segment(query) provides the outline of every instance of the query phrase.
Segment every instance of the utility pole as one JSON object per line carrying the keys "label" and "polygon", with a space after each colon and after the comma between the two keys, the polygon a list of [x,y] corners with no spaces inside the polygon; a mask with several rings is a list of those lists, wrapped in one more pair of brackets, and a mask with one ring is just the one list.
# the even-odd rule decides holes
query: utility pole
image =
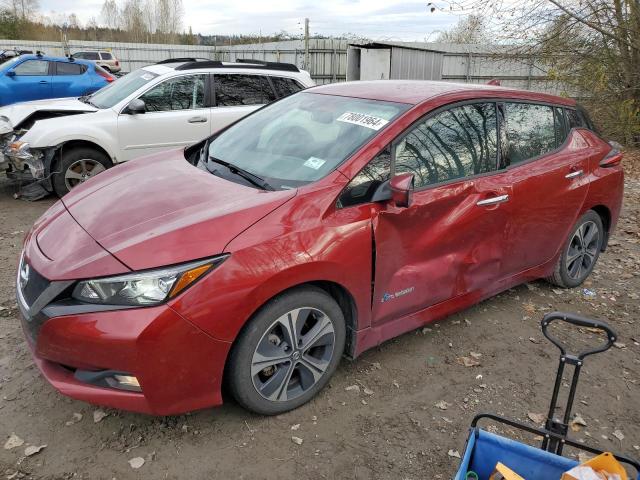
{"label": "utility pole", "polygon": [[304,69],[308,71],[309,71],[310,60],[309,47],[309,18],[305,18],[304,43],[305,52],[304,63]]}

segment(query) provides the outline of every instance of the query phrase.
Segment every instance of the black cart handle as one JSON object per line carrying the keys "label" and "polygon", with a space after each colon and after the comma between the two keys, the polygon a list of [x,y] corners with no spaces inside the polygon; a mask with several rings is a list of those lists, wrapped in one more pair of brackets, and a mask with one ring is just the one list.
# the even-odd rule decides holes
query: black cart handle
{"label": "black cart handle", "polygon": [[574,325],[601,330],[607,334],[607,342],[601,346],[574,356],[579,360],[583,360],[586,356],[606,351],[612,347],[617,338],[617,334],[606,322],[599,320],[591,319],[573,314],[558,312],[552,312],[545,315],[541,322],[542,331],[545,337],[561,350],[562,357],[567,355],[565,346],[548,332],[548,326],[555,321],[563,321]]}

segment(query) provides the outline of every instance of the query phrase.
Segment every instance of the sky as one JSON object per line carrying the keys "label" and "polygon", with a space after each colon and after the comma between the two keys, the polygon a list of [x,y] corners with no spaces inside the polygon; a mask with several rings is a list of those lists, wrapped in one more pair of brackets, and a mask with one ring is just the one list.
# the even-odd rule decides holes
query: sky
{"label": "sky", "polygon": [[[313,2],[308,0],[245,0],[241,1],[183,0],[185,30],[191,27],[194,33],[211,34],[240,34],[275,33],[284,30],[292,34],[302,33],[304,18],[309,16],[311,34],[333,35],[337,36],[348,33],[377,40],[389,40],[420,41],[436,39],[437,32],[444,30],[456,23],[459,17],[440,11],[430,13],[426,2],[391,0],[321,0]],[[84,24],[93,16],[100,23],[101,0],[40,0],[40,10],[43,14],[59,16],[75,13]]]}

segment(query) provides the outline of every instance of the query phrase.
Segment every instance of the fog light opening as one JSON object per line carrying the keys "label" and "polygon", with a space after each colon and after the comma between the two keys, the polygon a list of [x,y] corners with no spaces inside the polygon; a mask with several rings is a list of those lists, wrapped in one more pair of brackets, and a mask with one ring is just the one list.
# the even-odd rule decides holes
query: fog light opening
{"label": "fog light opening", "polygon": [[120,389],[125,390],[140,392],[142,391],[138,380],[135,376],[129,375],[116,374],[112,376],[105,379],[109,386]]}

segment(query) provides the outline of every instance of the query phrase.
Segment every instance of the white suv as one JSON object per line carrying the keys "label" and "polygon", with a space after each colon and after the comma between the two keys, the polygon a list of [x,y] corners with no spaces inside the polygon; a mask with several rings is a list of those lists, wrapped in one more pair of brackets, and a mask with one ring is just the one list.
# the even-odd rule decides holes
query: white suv
{"label": "white suv", "polygon": [[0,142],[5,157],[0,156],[0,168],[3,162],[9,176],[23,176],[28,169],[46,190],[62,196],[76,185],[117,163],[152,153],[196,143],[269,102],[314,85],[309,74],[290,64],[250,61],[231,63],[183,58],[167,60],[132,72],[90,96],[19,103],[0,109]]}

